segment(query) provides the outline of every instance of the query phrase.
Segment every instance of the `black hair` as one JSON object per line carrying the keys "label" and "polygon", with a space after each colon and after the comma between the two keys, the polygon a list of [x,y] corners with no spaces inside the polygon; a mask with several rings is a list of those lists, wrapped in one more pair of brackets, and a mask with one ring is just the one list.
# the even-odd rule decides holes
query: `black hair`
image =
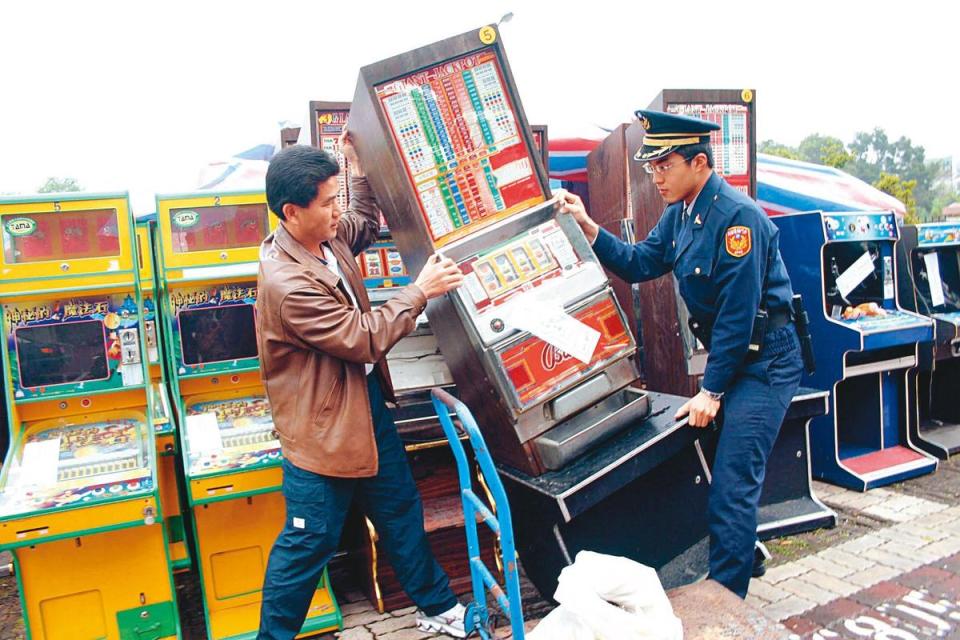
{"label": "black hair", "polygon": [[319,185],[339,173],[340,167],[335,157],[326,151],[304,145],[293,145],[280,151],[271,159],[266,175],[266,194],[270,209],[282,220],[286,220],[283,210],[285,204],[290,203],[306,208],[317,196]]}
{"label": "black hair", "polygon": [[712,169],[714,166],[714,161],[710,143],[700,143],[692,145],[686,145],[681,147],[676,150],[686,161],[690,161],[700,154],[705,154],[707,161],[707,166]]}

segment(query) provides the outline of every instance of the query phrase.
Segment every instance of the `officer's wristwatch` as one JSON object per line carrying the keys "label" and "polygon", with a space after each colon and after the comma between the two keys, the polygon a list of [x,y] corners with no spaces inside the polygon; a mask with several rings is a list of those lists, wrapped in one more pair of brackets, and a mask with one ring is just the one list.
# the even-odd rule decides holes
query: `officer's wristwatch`
{"label": "officer's wristwatch", "polygon": [[722,398],[724,394],[723,391],[719,393],[710,391],[705,388],[701,387],[700,391],[705,395],[712,400],[719,402]]}

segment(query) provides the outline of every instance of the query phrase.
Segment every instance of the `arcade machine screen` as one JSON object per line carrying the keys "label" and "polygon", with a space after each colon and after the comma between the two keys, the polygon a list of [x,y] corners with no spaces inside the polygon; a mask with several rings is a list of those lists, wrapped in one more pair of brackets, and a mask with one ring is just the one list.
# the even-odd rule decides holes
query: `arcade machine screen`
{"label": "arcade machine screen", "polygon": [[750,164],[749,114],[747,105],[729,104],[684,104],[678,103],[668,105],[667,112],[703,119],[717,124],[722,128],[711,133],[711,146],[713,151],[715,171],[741,192],[749,195],[751,169]]}
{"label": "arcade machine screen", "polygon": [[247,304],[184,310],[180,311],[178,315],[184,365],[206,364],[257,357],[258,353],[255,331],[254,306]]}
{"label": "arcade machine screen", "polygon": [[174,253],[182,253],[256,246],[269,234],[269,215],[267,205],[263,203],[170,209],[170,225],[172,236],[172,248]]}
{"label": "arcade machine screen", "polygon": [[29,388],[106,379],[110,377],[105,340],[105,329],[102,320],[85,321],[16,328],[14,334],[21,386]]}
{"label": "arcade machine screen", "polygon": [[930,306],[933,312],[946,314],[960,312],[960,291],[955,288],[960,282],[960,250],[956,247],[942,247],[934,251],[915,250],[912,257],[914,273],[919,274],[919,278],[924,284],[918,287],[917,292]]}
{"label": "arcade machine screen", "polygon": [[537,151],[529,148],[519,129],[515,108],[507,91],[501,66],[494,50],[481,50],[376,86],[376,93],[405,167],[407,175],[417,194],[420,211],[435,247],[440,247],[544,201],[545,196],[537,175],[533,155]]}
{"label": "arcade machine screen", "polygon": [[835,242],[825,245],[823,255],[823,266],[826,288],[826,313],[832,318],[855,326],[858,330],[867,332],[884,331],[903,326],[917,325],[918,318],[911,314],[902,312],[895,308],[895,287],[892,255],[884,255],[880,241],[862,241],[858,242]]}
{"label": "arcade machine screen", "polygon": [[[885,297],[883,272],[879,265],[881,253],[879,242],[853,242],[851,243],[833,243],[826,246],[824,252],[824,272],[827,276],[826,312],[833,318],[841,317],[846,309],[866,303],[881,303]],[[890,275],[892,287],[892,266]]]}
{"label": "arcade machine screen", "polygon": [[3,243],[4,259],[7,264],[18,264],[51,260],[118,256],[120,252],[117,212],[114,208],[101,210],[60,212],[3,216],[0,225],[3,230]]}

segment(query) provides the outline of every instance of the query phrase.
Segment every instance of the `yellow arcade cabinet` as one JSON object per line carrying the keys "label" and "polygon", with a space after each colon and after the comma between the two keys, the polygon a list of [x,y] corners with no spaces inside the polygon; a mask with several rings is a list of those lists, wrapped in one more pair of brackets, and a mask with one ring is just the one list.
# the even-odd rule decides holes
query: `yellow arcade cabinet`
{"label": "yellow arcade cabinet", "polygon": [[162,351],[161,323],[157,311],[158,290],[154,253],[155,221],[143,219],[136,221],[136,243],[142,300],[142,306],[149,377],[148,392],[152,394],[154,410],[153,426],[155,431],[160,498],[164,524],[167,530],[170,557],[175,572],[191,568],[191,559],[183,515],[183,485],[177,438],[176,416],[172,412]]}
{"label": "yellow arcade cabinet", "polygon": [[[276,227],[276,217],[269,213],[264,192],[203,193],[157,197],[161,286],[161,316],[164,320],[165,347],[177,414],[181,416],[180,443],[209,640],[255,638],[259,625],[262,585],[270,550],[285,520],[282,486],[281,452],[259,371],[254,309],[257,293],[258,252],[261,241]],[[341,615],[325,574],[315,593],[302,631],[305,636],[340,628]]]}
{"label": "yellow arcade cabinet", "polygon": [[5,339],[2,360],[11,444],[0,479],[0,548],[12,551],[28,639],[67,640],[83,639],[132,640],[180,638],[179,623],[160,503],[156,452],[153,434],[153,396],[148,393],[144,323],[134,247],[134,227],[126,194],[55,194],[0,200],[0,234],[3,248],[0,269],[0,303]]}

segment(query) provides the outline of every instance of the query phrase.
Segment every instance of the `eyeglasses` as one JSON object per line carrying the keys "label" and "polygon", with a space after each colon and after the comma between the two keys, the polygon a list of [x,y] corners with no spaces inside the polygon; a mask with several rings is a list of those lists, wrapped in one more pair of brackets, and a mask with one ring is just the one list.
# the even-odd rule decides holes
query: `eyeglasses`
{"label": "eyeglasses", "polygon": [[681,161],[676,161],[668,163],[656,165],[648,162],[643,165],[643,168],[646,173],[651,175],[655,174],[663,176],[669,171],[676,166],[690,162],[692,158],[685,158]]}

